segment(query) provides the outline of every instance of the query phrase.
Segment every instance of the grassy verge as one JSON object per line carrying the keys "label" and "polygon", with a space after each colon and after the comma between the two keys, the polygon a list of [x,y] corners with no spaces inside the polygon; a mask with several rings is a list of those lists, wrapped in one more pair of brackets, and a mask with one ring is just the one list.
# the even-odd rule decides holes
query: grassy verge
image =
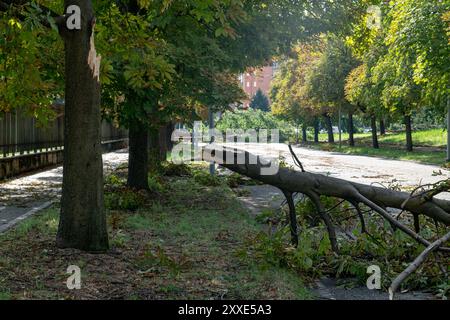
{"label": "grassy verge", "polygon": [[349,135],[345,133],[342,134],[343,145],[339,148],[339,135],[335,133],[335,144],[327,144],[328,134],[320,134],[319,138],[320,144],[308,144],[308,146],[316,149],[335,152],[340,152],[345,154],[349,154],[369,156],[385,158],[389,159],[414,161],[427,164],[442,165],[446,166],[446,152],[447,132],[441,129],[434,129],[430,130],[413,132],[413,140],[415,149],[412,153],[405,150],[405,132],[395,133],[389,133],[382,136],[378,136],[380,149],[374,149],[372,146],[372,138],[370,133],[355,134],[355,147],[348,146],[348,141]]}
{"label": "grassy verge", "polygon": [[[0,236],[0,299],[232,299],[308,299],[310,295],[295,272],[275,265],[259,266],[258,261],[250,256],[241,254],[250,238],[263,231],[263,226],[251,218],[230,189],[221,179],[211,178],[200,168],[193,174],[183,176],[183,172],[177,172],[177,177],[160,177],[150,179],[151,193],[136,193],[125,189],[123,185],[126,172],[124,168],[107,179],[107,192],[108,222],[112,249],[110,253],[95,255],[73,250],[61,250],[55,246],[54,240],[58,224],[58,207],[52,208],[23,222],[14,229]],[[82,271],[82,289],[73,291],[67,289],[66,281],[69,276],[66,272],[69,265],[78,265]]]}
{"label": "grassy verge", "polygon": [[[439,148],[445,148],[447,141],[447,131],[440,129],[430,129],[432,130],[416,131],[412,133],[413,141],[416,146],[425,146]],[[379,142],[382,144],[387,145],[404,146],[406,143],[405,132],[400,132],[398,133],[388,133],[382,136],[378,136]],[[361,134],[355,134],[355,138],[356,142],[363,144],[371,145],[371,133],[363,133]],[[326,142],[328,138],[328,134],[319,134],[319,141]],[[342,133],[342,140],[348,140],[349,136],[347,133]],[[335,133],[335,140],[338,141],[339,135]]]}
{"label": "grassy verge", "polygon": [[309,144],[308,146],[313,148],[327,151],[338,152],[346,154],[370,156],[398,160],[403,160],[414,161],[427,164],[432,164],[441,166],[445,164],[446,155],[446,151],[425,151],[417,150],[413,152],[409,152],[395,147],[389,147],[383,146],[379,149],[375,149],[371,147],[363,146],[358,146],[352,147],[344,145],[340,148],[338,144],[319,143],[321,144]]}

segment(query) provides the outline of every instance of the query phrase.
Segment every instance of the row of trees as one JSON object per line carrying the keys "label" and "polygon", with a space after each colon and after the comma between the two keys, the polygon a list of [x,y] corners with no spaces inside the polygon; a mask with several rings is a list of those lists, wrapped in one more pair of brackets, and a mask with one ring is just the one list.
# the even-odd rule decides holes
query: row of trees
{"label": "row of trees", "polygon": [[[80,0],[50,1],[0,0],[0,111],[10,111],[15,108],[26,108],[44,123],[54,113],[49,106],[54,99],[61,98],[65,100],[65,128],[64,173],[60,223],[57,239],[58,246],[98,252],[109,249],[103,198],[103,175],[101,150],[100,124],[101,116],[130,131],[130,151],[128,184],[131,188],[148,189],[148,166],[158,166],[167,137],[174,122],[182,120],[188,122],[204,115],[207,109],[214,111],[222,110],[244,97],[237,81],[237,74],[249,67],[264,65],[276,54],[286,54],[294,42],[334,28],[337,21],[349,22],[353,1],[280,0],[267,2],[262,0],[228,0],[222,1],[200,0],[132,0],[100,1]],[[81,10],[72,10],[75,5]],[[79,21],[79,28],[73,26]]]}
{"label": "row of trees", "polygon": [[[449,20],[450,1],[401,0],[397,1],[363,1],[370,10],[352,25],[350,32],[331,33],[323,34],[313,42],[302,42],[297,45],[293,55],[285,60],[273,86],[271,97],[273,102],[272,113],[286,117],[302,125],[304,133],[307,125],[315,125],[315,140],[318,141],[318,116],[324,117],[329,133],[329,142],[334,142],[334,138],[330,115],[343,112],[348,114],[349,145],[354,146],[353,115],[357,112],[370,119],[371,123],[374,148],[378,148],[377,129],[378,121],[381,133],[385,133],[385,120],[397,121],[402,120],[405,126],[407,151],[413,151],[411,115],[420,108],[429,108],[440,114],[445,113],[446,108],[450,108],[450,70],[448,60],[450,56]],[[377,7],[368,7],[376,3]]]}

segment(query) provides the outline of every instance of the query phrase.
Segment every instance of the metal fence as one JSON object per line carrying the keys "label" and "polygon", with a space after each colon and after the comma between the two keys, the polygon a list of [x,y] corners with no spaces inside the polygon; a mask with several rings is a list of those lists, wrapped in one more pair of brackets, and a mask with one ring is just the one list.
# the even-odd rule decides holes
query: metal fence
{"label": "metal fence", "polygon": [[[20,155],[49,151],[63,149],[64,125],[64,121],[63,116],[59,116],[53,121],[44,127],[38,126],[35,119],[18,110],[12,113],[0,113],[0,158],[12,157]],[[127,131],[116,128],[108,122],[102,122],[102,142],[118,140],[127,138]]]}

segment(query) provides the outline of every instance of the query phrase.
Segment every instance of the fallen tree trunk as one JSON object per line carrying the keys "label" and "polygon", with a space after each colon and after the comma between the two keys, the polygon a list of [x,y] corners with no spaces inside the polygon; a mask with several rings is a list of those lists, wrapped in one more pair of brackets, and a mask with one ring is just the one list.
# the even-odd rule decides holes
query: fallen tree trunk
{"label": "fallen tree trunk", "polygon": [[278,188],[285,194],[300,193],[308,196],[314,201],[314,197],[327,196],[346,200],[354,204],[364,204],[388,220],[391,224],[400,229],[425,246],[429,246],[431,243],[395,219],[385,208],[392,208],[407,211],[415,215],[425,215],[447,226],[450,226],[450,201],[440,200],[430,198],[425,195],[420,197],[412,197],[410,193],[401,192],[381,187],[361,184],[345,180],[313,173],[296,171],[288,168],[279,168],[276,174],[268,175],[261,174],[263,170],[270,166],[258,157],[242,150],[219,147],[215,149],[207,148],[203,152],[205,161],[215,162],[235,172]]}
{"label": "fallen tree trunk", "polygon": [[416,230],[420,229],[418,216],[423,215],[433,219],[437,223],[441,223],[447,227],[447,233],[450,222],[450,201],[435,199],[436,195],[442,192],[448,192],[450,188],[450,181],[448,180],[433,185],[431,190],[415,194],[419,188],[411,193],[402,192],[380,187],[362,184],[318,174],[306,172],[300,160],[290,147],[289,147],[295,163],[302,171],[285,168],[278,168],[278,170],[267,170],[268,167],[273,167],[273,162],[267,162],[245,151],[224,147],[210,147],[204,148],[204,160],[218,163],[222,166],[235,172],[276,187],[282,191],[286,198],[289,209],[289,216],[292,240],[294,246],[298,245],[296,208],[293,199],[293,195],[300,193],[309,197],[316,208],[319,215],[326,225],[332,249],[335,253],[339,253],[336,232],[331,219],[320,200],[320,196],[335,197],[350,202],[355,208],[361,221],[361,226],[364,233],[366,228],[363,215],[358,205],[363,204],[380,215],[394,227],[399,229],[426,248],[407,269],[396,278],[390,288],[390,298],[393,299],[394,294],[404,280],[418,268],[433,251],[450,252],[450,248],[444,246],[450,240],[450,233],[431,243],[409,228],[389,213],[387,207],[409,212],[413,215]]}
{"label": "fallen tree trunk", "polygon": [[[306,172],[301,172],[286,168],[279,168],[278,173],[274,175],[262,175],[260,170],[268,166],[259,160],[254,165],[249,159],[257,157],[245,151],[228,149],[227,148],[222,151],[216,152],[210,149],[205,149],[205,161],[213,161],[228,169],[264,183],[274,186],[282,190],[306,194],[315,193],[319,195],[334,197],[363,204],[362,199],[364,198],[382,208],[393,208],[401,210],[405,210],[418,215],[425,215],[448,226],[450,225],[450,201],[423,197],[418,197],[412,198],[410,193],[397,191],[377,186],[361,184],[337,178]],[[236,159],[245,159],[245,164],[238,164]],[[232,159],[235,161],[224,161],[224,159]],[[224,157],[227,152],[228,156]]]}

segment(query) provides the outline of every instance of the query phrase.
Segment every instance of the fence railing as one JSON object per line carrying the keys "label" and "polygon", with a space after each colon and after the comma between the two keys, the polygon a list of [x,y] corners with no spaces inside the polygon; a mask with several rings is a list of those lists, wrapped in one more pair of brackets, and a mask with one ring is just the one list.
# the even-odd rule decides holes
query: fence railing
{"label": "fence railing", "polygon": [[[18,110],[14,112],[0,114],[0,158],[5,158],[34,153],[58,150],[63,149],[64,139],[64,125],[63,116],[59,116],[53,121],[44,127],[37,126],[36,120]],[[108,122],[104,121],[101,128],[102,134],[102,141],[111,141],[125,139],[128,135],[126,130],[118,129]]]}

